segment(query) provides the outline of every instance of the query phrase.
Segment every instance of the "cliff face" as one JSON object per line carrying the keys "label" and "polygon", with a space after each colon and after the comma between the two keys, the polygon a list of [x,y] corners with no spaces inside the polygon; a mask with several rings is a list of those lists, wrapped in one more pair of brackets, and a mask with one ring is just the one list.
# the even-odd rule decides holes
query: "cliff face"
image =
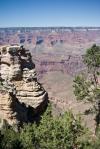
{"label": "cliff face", "polygon": [[29,44],[29,45],[33,44],[33,46],[37,44],[38,45],[44,43],[48,46],[53,46],[58,43],[68,43],[70,46],[70,44],[74,46],[76,45],[80,45],[83,46],[89,42],[95,42],[97,39],[97,42],[100,42],[100,27],[36,27],[29,27],[23,28],[25,27],[21,27],[17,28],[0,28],[0,45],[8,44],[12,43]]}
{"label": "cliff face", "polygon": [[32,60],[30,52],[24,48],[17,45],[15,46],[4,46],[0,48],[0,83],[1,81],[0,88],[0,118],[3,119],[7,120],[9,124],[13,124],[19,122],[25,122],[32,121],[34,116],[43,110],[47,103],[48,97],[46,92],[39,82],[38,84],[35,70],[35,66]]}

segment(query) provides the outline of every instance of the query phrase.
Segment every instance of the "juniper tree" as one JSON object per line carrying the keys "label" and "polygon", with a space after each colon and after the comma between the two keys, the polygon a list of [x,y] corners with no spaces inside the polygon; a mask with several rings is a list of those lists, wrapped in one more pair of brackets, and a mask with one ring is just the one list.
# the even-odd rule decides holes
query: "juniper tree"
{"label": "juniper tree", "polygon": [[74,84],[74,92],[77,99],[78,100],[82,100],[89,101],[93,104],[93,108],[96,113],[96,118],[95,118],[97,126],[98,127],[100,123],[100,46],[93,45],[91,48],[87,49],[86,53],[83,57],[83,61],[86,66],[87,66],[87,70],[85,74],[81,74],[81,75],[75,77]]}

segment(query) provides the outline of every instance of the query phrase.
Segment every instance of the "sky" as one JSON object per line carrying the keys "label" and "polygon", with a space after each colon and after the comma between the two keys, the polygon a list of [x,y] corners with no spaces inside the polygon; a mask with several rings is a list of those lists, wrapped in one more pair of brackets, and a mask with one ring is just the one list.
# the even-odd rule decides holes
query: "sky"
{"label": "sky", "polygon": [[72,26],[83,26],[81,27],[88,26],[100,26],[100,0],[0,0],[0,27],[39,27],[58,26],[63,26],[67,27]]}

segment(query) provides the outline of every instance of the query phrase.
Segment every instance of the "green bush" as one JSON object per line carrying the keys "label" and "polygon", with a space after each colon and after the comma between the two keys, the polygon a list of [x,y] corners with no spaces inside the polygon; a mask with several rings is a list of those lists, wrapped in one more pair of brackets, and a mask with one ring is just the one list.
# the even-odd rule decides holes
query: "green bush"
{"label": "green bush", "polygon": [[14,131],[12,128],[10,128],[6,127],[1,130],[0,137],[0,149],[76,149],[74,148],[81,149],[97,149],[97,148],[99,145],[100,144],[98,140],[100,134],[98,132],[98,137],[94,139],[88,129],[83,126],[82,125],[80,116],[76,116],[76,119],[73,115],[71,111],[66,112],[62,115],[58,117],[52,117],[51,111],[51,107],[49,106],[46,111],[41,118],[40,123],[36,124],[26,124],[21,128],[19,132]]}

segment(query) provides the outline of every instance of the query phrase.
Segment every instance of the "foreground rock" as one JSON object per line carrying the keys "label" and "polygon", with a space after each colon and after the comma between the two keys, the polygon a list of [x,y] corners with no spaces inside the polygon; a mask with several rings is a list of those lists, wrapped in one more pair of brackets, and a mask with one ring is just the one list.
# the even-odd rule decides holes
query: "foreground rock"
{"label": "foreground rock", "polygon": [[46,92],[39,82],[38,84],[35,70],[35,66],[33,62],[32,61],[30,52],[22,47],[16,45],[14,46],[4,46],[0,48],[0,95],[0,118],[3,119],[7,120],[8,123],[12,125],[13,124],[33,121],[33,117],[42,112],[47,104],[48,98],[48,96]]}

